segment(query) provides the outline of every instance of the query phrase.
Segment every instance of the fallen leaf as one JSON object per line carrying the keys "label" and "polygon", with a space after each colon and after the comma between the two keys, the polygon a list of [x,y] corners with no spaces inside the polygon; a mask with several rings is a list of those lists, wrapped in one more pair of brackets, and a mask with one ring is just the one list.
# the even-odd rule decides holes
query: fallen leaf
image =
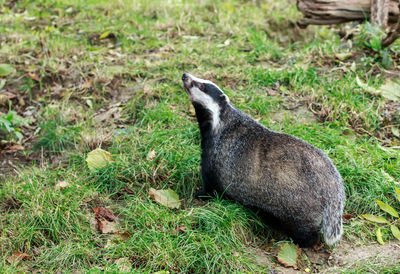
{"label": "fallen leaf", "polygon": [[344,214],[343,217],[344,219],[349,220],[353,217],[352,216],[351,214]]}
{"label": "fallen leaf", "polygon": [[14,67],[8,64],[0,64],[0,77],[4,77],[9,75],[10,74],[14,71]]}
{"label": "fallen leaf", "polygon": [[92,172],[97,170],[106,166],[113,161],[110,153],[100,148],[98,148],[88,153],[86,160],[87,163],[89,168]]}
{"label": "fallen leaf", "polygon": [[63,190],[71,185],[66,181],[64,180],[59,182],[54,186],[55,188],[55,189],[59,190]]}
{"label": "fallen leaf", "polygon": [[11,256],[7,258],[7,262],[11,264],[20,262],[21,261],[31,260],[31,257],[27,254],[20,251],[13,251]]}
{"label": "fallen leaf", "polygon": [[98,228],[101,233],[106,234],[111,233],[115,233],[119,231],[119,223],[114,214],[108,209],[101,207],[94,207],[93,210],[97,223]]}
{"label": "fallen leaf", "polygon": [[277,258],[278,260],[283,266],[288,267],[293,267],[294,269],[298,269],[297,265],[297,261],[299,249],[298,248],[295,244],[291,243],[282,243],[280,247]]}
{"label": "fallen leaf", "polygon": [[117,266],[119,270],[119,271],[124,272],[131,272],[132,270],[132,266],[128,258],[120,258],[116,260],[115,263]]}
{"label": "fallen leaf", "polygon": [[146,159],[150,161],[154,159],[156,156],[156,152],[154,150],[150,150],[150,151],[147,155]]}
{"label": "fallen leaf", "polygon": [[400,189],[396,187],[395,188],[396,196],[398,201],[400,202]]}
{"label": "fallen leaf", "polygon": [[400,101],[400,82],[392,80],[393,81],[386,81],[377,91],[377,93],[386,98],[393,101]]}
{"label": "fallen leaf", "polygon": [[399,215],[395,209],[389,205],[379,200],[377,200],[377,202],[380,208],[384,211],[388,213],[392,216],[398,218],[399,216]]}
{"label": "fallen leaf", "polygon": [[116,216],[108,209],[101,207],[94,207],[93,210],[94,213],[96,218],[104,218],[109,221],[114,221],[116,218]]}
{"label": "fallen leaf", "polygon": [[400,84],[398,81],[392,80],[388,80],[382,85],[377,89],[371,87],[367,84],[363,83],[358,77],[356,77],[356,81],[358,85],[366,91],[372,94],[379,95],[393,101],[400,101]]}
{"label": "fallen leaf", "polygon": [[37,74],[30,72],[28,72],[28,75],[31,79],[36,81],[39,82],[40,80]]}
{"label": "fallen leaf", "polygon": [[95,220],[97,220],[98,228],[102,234],[104,234],[115,233],[119,231],[119,223],[115,221],[111,222],[105,219],[101,218],[97,219]]}
{"label": "fallen leaf", "polygon": [[383,245],[385,244],[383,240],[381,231],[381,227],[379,227],[376,231],[376,235],[378,243],[382,245]]}
{"label": "fallen leaf", "polygon": [[171,272],[164,270],[160,270],[162,271],[153,272],[152,274],[168,274]]}
{"label": "fallen leaf", "polygon": [[384,217],[372,215],[370,214],[363,214],[362,217],[369,221],[377,223],[388,223],[388,222]]}
{"label": "fallen leaf", "polygon": [[164,190],[157,190],[153,188],[150,188],[149,193],[149,197],[157,202],[162,205],[166,206],[170,208],[179,208],[181,204],[179,200],[179,198],[178,194],[174,191],[170,189]]}
{"label": "fallen leaf", "polygon": [[391,226],[391,230],[394,237],[400,241],[400,232],[399,228],[395,225],[392,224]]}

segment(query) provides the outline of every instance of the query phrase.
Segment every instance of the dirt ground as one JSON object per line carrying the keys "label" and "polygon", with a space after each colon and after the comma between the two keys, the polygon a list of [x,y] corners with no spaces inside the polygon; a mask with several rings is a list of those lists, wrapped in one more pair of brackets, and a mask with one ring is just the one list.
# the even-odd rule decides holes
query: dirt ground
{"label": "dirt ground", "polygon": [[[305,254],[311,266],[309,269],[311,273],[336,273],[350,270],[364,266],[368,269],[368,266],[372,266],[379,267],[400,265],[400,242],[388,242],[383,246],[377,243],[373,243],[368,245],[355,245],[346,239],[342,239],[338,247],[337,247],[331,252],[323,248],[317,251],[311,248],[302,249],[301,256],[303,259]],[[277,264],[272,258],[276,257],[276,250],[269,252],[267,252],[261,249],[255,249],[256,260],[259,265],[277,265],[277,268],[271,270],[272,272],[276,271],[279,273],[304,273],[304,266],[301,270],[296,270],[292,268],[285,268]],[[376,273],[372,268],[367,272]]]}

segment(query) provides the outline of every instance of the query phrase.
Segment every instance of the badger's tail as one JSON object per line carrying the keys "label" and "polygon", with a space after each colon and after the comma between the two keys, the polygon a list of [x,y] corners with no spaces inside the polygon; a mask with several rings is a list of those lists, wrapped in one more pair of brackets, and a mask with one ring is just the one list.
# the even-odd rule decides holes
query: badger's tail
{"label": "badger's tail", "polygon": [[344,209],[345,195],[343,187],[340,187],[335,195],[329,199],[328,203],[323,213],[322,228],[322,232],[324,236],[325,243],[330,246],[336,243],[341,237],[343,233],[342,219],[343,209]]}

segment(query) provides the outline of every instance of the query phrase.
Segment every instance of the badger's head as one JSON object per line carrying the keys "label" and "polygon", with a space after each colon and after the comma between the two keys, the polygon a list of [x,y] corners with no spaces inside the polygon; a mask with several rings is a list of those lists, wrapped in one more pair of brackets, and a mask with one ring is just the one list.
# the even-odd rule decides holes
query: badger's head
{"label": "badger's head", "polygon": [[196,111],[196,115],[201,129],[208,129],[209,126],[214,132],[217,131],[220,126],[221,120],[221,115],[223,111],[229,104],[229,99],[218,86],[210,81],[201,79],[194,76],[188,73],[184,73],[182,77],[183,85],[185,90],[188,94],[191,101]]}

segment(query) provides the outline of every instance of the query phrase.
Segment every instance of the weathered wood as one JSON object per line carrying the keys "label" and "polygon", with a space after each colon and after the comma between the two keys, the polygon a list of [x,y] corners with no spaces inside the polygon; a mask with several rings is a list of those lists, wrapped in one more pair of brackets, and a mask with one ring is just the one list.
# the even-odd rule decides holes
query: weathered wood
{"label": "weathered wood", "polygon": [[[392,28],[388,34],[382,41],[382,45],[385,47],[386,47],[392,44],[396,39],[400,37],[400,16],[398,16],[398,18],[397,22],[393,28]],[[398,7],[400,10],[400,4],[399,2]]]}
{"label": "weathered wood", "polygon": [[389,1],[387,0],[372,0],[370,1],[371,5],[370,14],[370,21],[380,26],[384,29],[386,29],[388,25],[389,9]]}
{"label": "weathered wood", "polygon": [[381,26],[385,30],[389,25],[389,31],[387,36],[382,41],[382,46],[388,46],[400,37],[400,3],[395,0],[297,0],[297,4],[298,10],[304,14],[304,19],[297,20],[297,24],[301,27],[306,27],[311,24],[316,25],[325,25],[338,24],[353,21],[361,21],[368,20]]}
{"label": "weathered wood", "polygon": [[[310,24],[324,25],[336,24],[353,21],[362,21],[370,18],[371,12],[371,0],[298,0],[297,3],[298,10],[304,14],[305,18],[298,21],[299,26],[304,27]],[[386,0],[388,9],[388,24],[395,24],[400,16],[400,11],[397,0]]]}

